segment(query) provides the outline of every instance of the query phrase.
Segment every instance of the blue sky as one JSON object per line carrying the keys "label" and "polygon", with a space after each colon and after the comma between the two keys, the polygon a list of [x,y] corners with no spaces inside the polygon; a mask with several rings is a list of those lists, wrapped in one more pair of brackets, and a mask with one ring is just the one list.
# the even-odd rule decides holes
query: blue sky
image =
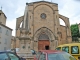
{"label": "blue sky", "polygon": [[[27,1],[29,4],[29,2],[42,1],[40,0],[0,0],[0,7],[2,6],[2,11],[4,12],[7,18],[7,20],[6,25],[14,30],[12,32],[13,37],[15,35],[16,23],[16,18],[20,17],[20,16],[24,15],[24,11]],[[70,25],[73,24],[80,23],[80,0],[44,0],[44,1],[48,1],[51,2],[52,1],[53,3],[57,3],[58,5],[59,14],[63,15],[69,18],[70,24]],[[1,8],[0,8],[0,9],[1,9]]]}

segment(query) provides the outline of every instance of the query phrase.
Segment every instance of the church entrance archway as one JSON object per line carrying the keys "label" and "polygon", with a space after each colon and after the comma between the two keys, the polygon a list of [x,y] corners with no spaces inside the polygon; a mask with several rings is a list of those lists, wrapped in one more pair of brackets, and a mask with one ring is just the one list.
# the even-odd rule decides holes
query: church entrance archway
{"label": "church entrance archway", "polygon": [[49,49],[50,45],[49,39],[48,35],[47,35],[44,33],[40,35],[38,41],[38,50],[49,50],[50,48]]}
{"label": "church entrance archway", "polygon": [[49,40],[39,40],[38,43],[38,50],[49,50],[50,48],[49,47],[50,43]]}

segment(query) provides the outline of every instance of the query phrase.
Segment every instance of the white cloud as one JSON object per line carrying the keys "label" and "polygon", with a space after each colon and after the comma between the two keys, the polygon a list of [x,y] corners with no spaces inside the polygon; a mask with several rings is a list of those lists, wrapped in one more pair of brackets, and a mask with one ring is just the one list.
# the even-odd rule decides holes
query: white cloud
{"label": "white cloud", "polygon": [[76,14],[78,13],[80,9],[79,6],[80,4],[72,0],[67,1],[64,5],[63,8],[62,7],[59,11],[59,13],[69,18],[70,20],[70,24],[80,23],[79,22],[79,20],[80,14]]}
{"label": "white cloud", "polygon": [[72,21],[69,21],[73,23],[71,24],[80,23],[80,15],[78,15],[70,19]]}
{"label": "white cloud", "polygon": [[[0,0],[0,6],[3,6],[3,12],[6,14],[7,18],[7,23],[6,23],[8,27],[12,28],[13,30],[12,35],[14,36],[15,35],[16,23],[16,18],[17,18],[23,15],[24,14],[24,10],[27,2],[31,2],[38,1],[40,0],[7,0],[9,1],[4,0]],[[71,25],[72,24],[79,23],[80,21],[80,7],[79,9],[80,3],[77,2],[73,0],[52,0],[53,3],[57,3],[58,5],[59,12],[60,14],[65,16],[68,17],[69,17]],[[51,2],[51,0],[46,0],[49,1]]]}
{"label": "white cloud", "polygon": [[26,7],[20,6],[20,8],[19,6],[15,12],[15,14],[20,15],[18,16],[22,16],[24,12],[24,8]]}
{"label": "white cloud", "polygon": [[16,26],[16,19],[12,19],[14,20],[9,20],[6,22],[6,26],[7,26],[12,29],[13,29],[12,34],[14,36],[15,36],[15,32]]}

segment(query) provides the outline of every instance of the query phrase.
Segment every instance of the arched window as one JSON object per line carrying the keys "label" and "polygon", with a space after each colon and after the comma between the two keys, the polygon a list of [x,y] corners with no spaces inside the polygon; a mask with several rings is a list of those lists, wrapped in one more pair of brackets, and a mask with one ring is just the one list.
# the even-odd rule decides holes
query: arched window
{"label": "arched window", "polygon": [[60,18],[59,17],[60,25],[66,26],[64,21]]}
{"label": "arched window", "polygon": [[20,29],[22,26],[23,22],[20,23]]}

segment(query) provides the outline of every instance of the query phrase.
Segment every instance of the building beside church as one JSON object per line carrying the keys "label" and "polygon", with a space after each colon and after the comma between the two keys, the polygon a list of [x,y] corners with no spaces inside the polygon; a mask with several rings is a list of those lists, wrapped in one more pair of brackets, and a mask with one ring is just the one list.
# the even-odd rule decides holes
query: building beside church
{"label": "building beside church", "polygon": [[0,10],[0,51],[8,50],[11,49],[11,39],[12,33],[12,29],[7,26],[6,25],[6,20],[7,18],[5,14],[4,14],[2,10]]}
{"label": "building beside church", "polygon": [[[67,43],[71,43],[72,41],[71,33],[70,29],[70,25],[69,18],[64,16],[60,14],[59,15],[58,4],[50,2],[44,1],[40,1],[36,2],[26,3],[25,12],[24,10],[24,15],[20,17],[17,18],[16,23],[16,45],[18,46],[15,46],[20,48],[20,51],[25,52],[27,52],[31,50],[32,49],[37,50],[35,51],[42,50],[51,50],[55,49],[58,45]],[[65,25],[65,26],[60,25],[60,19],[62,19],[64,21]]]}
{"label": "building beside church", "polygon": [[[78,25],[79,31],[79,35],[80,33],[80,22]],[[80,37],[78,37],[78,41],[80,42]]]}
{"label": "building beside church", "polygon": [[80,22],[78,25],[79,29],[79,34],[80,32]]}

